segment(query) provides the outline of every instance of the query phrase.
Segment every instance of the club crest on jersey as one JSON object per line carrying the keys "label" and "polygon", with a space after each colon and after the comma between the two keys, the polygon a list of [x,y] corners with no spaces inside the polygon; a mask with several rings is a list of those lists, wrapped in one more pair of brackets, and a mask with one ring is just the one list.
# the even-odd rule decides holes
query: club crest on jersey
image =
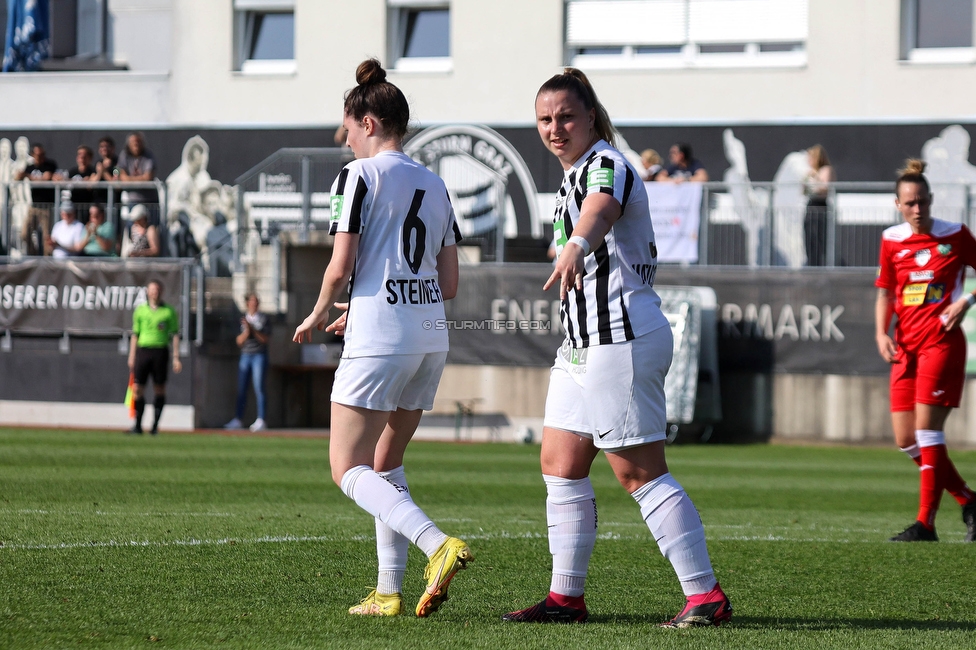
{"label": "club crest on jersey", "polygon": [[920,267],[924,267],[928,263],[931,258],[931,250],[927,249],[922,249],[915,252],[915,261],[916,265]]}
{"label": "club crest on jersey", "polygon": [[613,184],[613,170],[606,168],[598,168],[589,170],[587,177],[587,188],[591,189],[595,188],[608,187],[612,188]]}
{"label": "club crest on jersey", "polygon": [[941,244],[937,246],[939,254],[944,256],[949,254],[951,250],[952,246],[948,244]]}
{"label": "club crest on jersey", "polygon": [[934,279],[934,271],[929,270],[927,271],[914,271],[910,272],[910,282],[919,282],[930,281]]}

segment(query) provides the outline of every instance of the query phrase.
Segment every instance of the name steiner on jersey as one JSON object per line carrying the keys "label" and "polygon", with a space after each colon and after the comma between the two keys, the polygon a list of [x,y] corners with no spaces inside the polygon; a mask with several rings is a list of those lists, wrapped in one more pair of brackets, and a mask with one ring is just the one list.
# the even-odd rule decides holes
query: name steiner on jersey
{"label": "name steiner on jersey", "polygon": [[390,279],[386,280],[385,286],[388,292],[387,302],[392,305],[401,304],[420,305],[443,303],[443,298],[436,278],[420,279]]}

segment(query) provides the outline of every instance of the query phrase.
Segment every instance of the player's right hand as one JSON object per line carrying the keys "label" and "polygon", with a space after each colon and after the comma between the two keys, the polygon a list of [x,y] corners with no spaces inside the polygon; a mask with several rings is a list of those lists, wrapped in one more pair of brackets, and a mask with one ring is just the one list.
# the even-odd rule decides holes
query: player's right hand
{"label": "player's right hand", "polygon": [[300,343],[305,341],[312,342],[312,329],[324,330],[326,325],[327,312],[321,315],[316,315],[314,312],[305,319],[302,324],[298,326],[293,337],[293,342]]}
{"label": "player's right hand", "polygon": [[891,337],[886,334],[877,335],[876,341],[880,355],[888,364],[893,363],[898,353],[898,349],[897,346]]}
{"label": "player's right hand", "polygon": [[135,363],[135,359],[131,355],[128,359],[127,364],[130,371],[134,371]]}

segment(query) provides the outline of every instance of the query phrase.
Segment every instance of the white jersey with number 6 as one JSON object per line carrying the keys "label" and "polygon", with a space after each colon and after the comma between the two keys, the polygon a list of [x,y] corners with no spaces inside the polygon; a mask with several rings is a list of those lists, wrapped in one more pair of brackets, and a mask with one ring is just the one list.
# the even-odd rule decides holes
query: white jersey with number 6
{"label": "white jersey with number 6", "polygon": [[439,287],[436,258],[442,247],[456,244],[461,238],[446,187],[439,177],[401,152],[385,151],[373,157],[356,160],[345,166],[333,184],[331,200],[331,233],[344,232],[360,235],[356,261],[350,284],[350,300],[342,358],[399,354],[413,354],[448,351],[448,332],[444,325],[444,298]]}

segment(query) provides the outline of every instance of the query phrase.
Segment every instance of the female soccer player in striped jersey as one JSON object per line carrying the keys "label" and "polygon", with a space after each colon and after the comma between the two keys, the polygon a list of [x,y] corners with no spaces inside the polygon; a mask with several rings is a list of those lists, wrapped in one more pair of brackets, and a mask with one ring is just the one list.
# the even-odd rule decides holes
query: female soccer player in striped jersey
{"label": "female soccer player in striped jersey", "polygon": [[431,324],[444,321],[444,301],[455,296],[458,283],[456,244],[461,238],[445,185],[440,178],[404,154],[401,145],[409,121],[409,108],[403,93],[391,83],[375,58],[361,63],[356,72],[357,86],[345,95],[343,123],[348,132],[347,141],[357,159],[343,168],[331,191],[331,230],[335,237],[333,251],[314,310],[295,332],[294,341],[311,340],[312,329],[324,329],[330,308],[348,284],[350,296],[347,312],[328,328],[344,336],[344,346],[332,393],[330,461],[333,480],[362,508],[375,517],[379,566],[378,586],[349,614],[391,616],[402,612],[402,581],[411,541],[428,555],[427,587],[415,610],[421,618],[436,610],[446,598],[448,585],[457,571],[474,559],[466,543],[443,534],[411,498],[402,466],[404,451],[419,423],[423,410],[431,409],[448,351],[447,330]]}
{"label": "female soccer player in striped jersey", "polygon": [[637,172],[613,146],[615,131],[583,72],[570,68],[548,80],[538,92],[535,105],[538,130],[544,144],[563,166],[564,180],[556,200],[554,228],[558,258],[545,290],[558,284],[562,303],[561,318],[567,334],[551,371],[540,460],[547,491],[547,523],[553,570],[549,596],[537,605],[504,615],[502,620],[522,622],[583,622],[588,614],[583,598],[585,578],[597,531],[596,499],[588,475],[597,453],[603,449],[618,480],[639,504],[641,513],[663,553],[672,564],[687,599],[684,609],[664,626],[718,625],[731,617],[732,606],[716,580],[709,560],[702,521],[688,496],[669,472],[665,459],[666,415],[664,383],[673,353],[672,335],[653,287],[657,254],[645,189]]}
{"label": "female soccer player in striped jersey", "polygon": [[[963,292],[965,266],[976,268],[976,240],[966,226],[931,218],[932,195],[921,160],[909,160],[896,181],[896,205],[905,221],[883,232],[877,281],[876,338],[880,356],[891,365],[890,398],[895,441],[920,467],[920,505],[916,521],[891,541],[937,541],[935,518],[944,489],[963,507],[963,520],[967,527],[966,542],[976,541],[976,498],[947,455],[943,425],[952,409],[960,404],[965,375],[966,341],[960,324],[964,315],[976,302],[976,295]],[[893,340],[888,333],[893,314],[898,316]]]}

